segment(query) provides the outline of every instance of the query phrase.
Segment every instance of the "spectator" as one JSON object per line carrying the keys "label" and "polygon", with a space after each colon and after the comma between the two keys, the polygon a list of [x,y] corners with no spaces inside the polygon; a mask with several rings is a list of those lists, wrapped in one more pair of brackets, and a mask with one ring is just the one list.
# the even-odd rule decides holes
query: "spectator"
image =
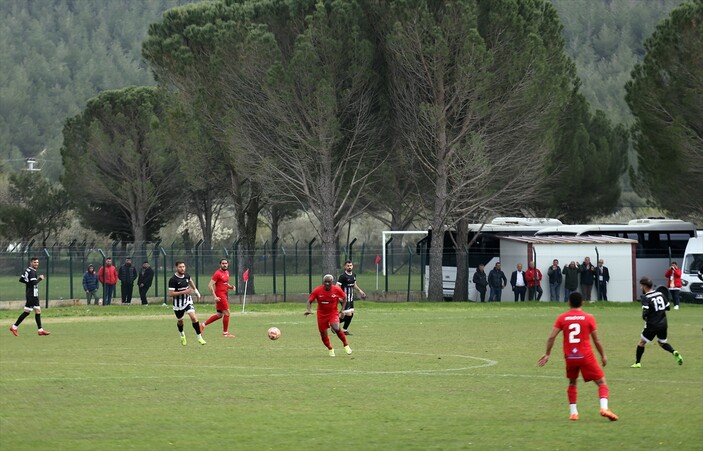
{"label": "spectator", "polygon": [[549,267],[548,272],[548,278],[550,286],[550,300],[559,302],[560,298],[560,290],[563,279],[561,268],[559,266],[559,261],[554,258],[552,266]]}
{"label": "spectator", "polygon": [[84,274],[82,284],[87,297],[87,305],[90,305],[92,297],[96,306],[99,302],[99,296],[97,292],[99,286],[99,282],[98,277],[94,269],[94,265],[90,264],[87,270]]}
{"label": "spectator", "polygon": [[525,301],[526,288],[526,275],[522,268],[522,264],[518,263],[517,268],[511,275],[510,281],[514,295],[514,299],[516,303],[520,297],[520,301]]}
{"label": "spectator", "polygon": [[502,291],[507,283],[507,279],[504,273],[501,268],[501,263],[499,262],[495,264],[494,269],[491,270],[488,275],[488,282],[490,289],[489,302],[494,301],[501,302]]}
{"label": "spectator", "polygon": [[575,262],[576,261],[571,261],[567,267],[566,265],[563,269],[564,287],[565,285],[564,296],[564,302],[567,302],[571,293],[576,292],[578,288],[579,278],[579,270]]}
{"label": "spectator", "polygon": [[475,285],[476,289],[480,296],[480,302],[485,302],[485,297],[487,289],[488,284],[488,280],[485,271],[485,264],[480,264],[473,276],[473,282]]}
{"label": "spectator", "polygon": [[141,301],[142,305],[148,305],[147,293],[151,286],[153,281],[154,276],[154,272],[150,265],[148,261],[145,261],[140,272],[139,273],[137,282]]}
{"label": "spectator", "polygon": [[535,300],[540,301],[543,293],[543,289],[541,287],[542,274],[539,269],[535,267],[534,261],[528,262],[528,269],[526,273],[526,277],[528,289],[528,300]]}
{"label": "spectator", "polygon": [[132,299],[134,283],[138,276],[137,271],[132,265],[131,258],[127,257],[124,264],[119,268],[118,277],[121,282],[121,292],[122,304],[130,304]]}
{"label": "spectator", "polygon": [[598,263],[596,268],[597,294],[597,299],[600,301],[608,301],[607,294],[607,285],[610,279],[609,272],[608,268],[604,266],[604,260],[599,258]]}
{"label": "spectator", "polygon": [[105,292],[103,306],[111,305],[111,299],[116,293],[116,285],[118,278],[117,270],[112,263],[112,258],[108,257],[105,261],[104,265],[99,268],[98,275],[99,281],[103,284],[104,292]]}
{"label": "spectator", "polygon": [[592,264],[589,257],[585,257],[584,261],[579,267],[581,292],[584,298],[584,300],[589,301],[591,300],[591,293],[595,278],[595,268]]}
{"label": "spectator", "polygon": [[679,310],[680,294],[680,290],[682,286],[682,278],[681,280],[682,273],[681,269],[677,267],[677,262],[673,261],[669,268],[665,273],[665,277],[668,279],[667,285],[672,299],[674,303],[674,310]]}

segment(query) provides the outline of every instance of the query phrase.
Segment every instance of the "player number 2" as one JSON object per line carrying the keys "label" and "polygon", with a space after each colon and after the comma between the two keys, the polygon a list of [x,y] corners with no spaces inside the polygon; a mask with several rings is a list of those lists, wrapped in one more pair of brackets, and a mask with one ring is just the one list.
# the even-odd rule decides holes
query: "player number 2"
{"label": "player number 2", "polygon": [[569,343],[578,343],[581,341],[578,337],[580,333],[580,324],[576,323],[573,323],[569,325]]}

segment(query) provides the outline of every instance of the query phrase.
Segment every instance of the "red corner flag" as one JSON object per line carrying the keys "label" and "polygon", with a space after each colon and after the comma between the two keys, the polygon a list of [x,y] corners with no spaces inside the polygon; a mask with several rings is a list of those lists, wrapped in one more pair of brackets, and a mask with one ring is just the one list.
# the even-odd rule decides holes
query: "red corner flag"
{"label": "red corner flag", "polygon": [[377,265],[379,264],[381,260],[381,256],[379,255],[377,255],[375,260],[375,264]]}
{"label": "red corner flag", "polygon": [[249,269],[247,269],[243,274],[242,278],[245,283],[248,281],[249,277]]}

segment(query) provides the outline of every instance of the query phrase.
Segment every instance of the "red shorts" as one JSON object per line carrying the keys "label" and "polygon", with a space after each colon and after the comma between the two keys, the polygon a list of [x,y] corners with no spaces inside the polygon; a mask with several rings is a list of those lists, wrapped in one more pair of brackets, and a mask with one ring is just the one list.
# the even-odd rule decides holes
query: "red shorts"
{"label": "red shorts", "polygon": [[603,378],[604,374],[600,366],[594,357],[579,359],[567,359],[566,364],[566,377],[570,379],[577,379],[580,372],[585,382],[596,380]]}
{"label": "red shorts", "polygon": [[219,295],[219,299],[216,303],[216,310],[219,311],[229,310],[229,306],[227,296],[225,295],[226,296]]}
{"label": "red shorts", "polygon": [[336,310],[326,315],[322,315],[318,313],[317,318],[318,326],[318,330],[321,332],[326,331],[332,324],[339,323],[339,314]]}

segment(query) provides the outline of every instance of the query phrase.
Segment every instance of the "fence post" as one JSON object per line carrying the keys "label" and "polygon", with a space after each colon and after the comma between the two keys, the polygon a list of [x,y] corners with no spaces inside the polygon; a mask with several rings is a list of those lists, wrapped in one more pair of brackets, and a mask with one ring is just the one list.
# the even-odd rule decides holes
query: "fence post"
{"label": "fence post", "polygon": [[197,243],[194,250],[195,250],[195,285],[198,286],[199,284],[199,255],[201,251],[201,247],[204,241],[203,239],[200,239]]}
{"label": "fence post", "polygon": [[232,246],[233,252],[233,260],[234,258],[233,266],[236,279],[235,288],[235,295],[239,295],[240,291],[239,290],[240,286],[239,281],[239,263],[238,248],[241,238],[240,238],[233,242]]}
{"label": "fence post", "polygon": [[317,240],[314,237],[308,244],[308,266],[309,284],[309,288],[308,292],[312,292],[312,247],[313,243]]}
{"label": "fence post", "polygon": [[408,259],[408,276],[407,289],[407,293],[406,302],[410,301],[411,279],[412,261],[413,253],[412,255],[412,250],[410,245],[407,246],[409,256]]}
{"label": "fence post", "polygon": [[353,263],[353,246],[357,240],[357,238],[355,238],[349,243],[348,248],[348,260],[352,261]]}
{"label": "fence post", "polygon": [[74,299],[74,295],[73,266],[73,256],[75,249],[75,245],[77,240],[74,239],[69,245],[68,249],[69,261],[69,283],[70,299]]}
{"label": "fence post", "polygon": [[266,275],[267,273],[267,256],[268,240],[267,240],[263,243],[262,250],[262,255],[264,267],[263,274]]}
{"label": "fence post", "polygon": [[388,262],[390,254],[389,254],[388,250],[389,244],[393,241],[393,237],[391,236],[386,242],[384,246],[385,246],[385,252],[387,257],[384,261],[385,271],[385,291],[387,294],[388,290],[388,286],[389,270],[388,266],[389,266]]}
{"label": "fence post", "polygon": [[284,290],[283,297],[283,302],[285,303],[287,299],[287,274],[286,267],[287,269],[286,262],[286,254],[285,250],[283,246],[281,246],[281,251],[283,255],[283,292]]}
{"label": "fence post", "polygon": [[[153,244],[155,245],[152,250],[152,254],[154,261],[154,280],[155,288],[154,297],[158,297],[158,273],[159,251],[158,249],[162,241],[163,240],[159,240]],[[165,265],[165,260],[164,263]]]}
{"label": "fence post", "polygon": [[298,244],[299,240],[296,240],[294,249],[295,259],[295,274],[299,274],[298,260],[299,256],[298,251]]}
{"label": "fence post", "polygon": [[[164,294],[164,305],[167,305],[168,286],[167,283],[167,268],[166,270],[167,262],[167,256],[166,252],[163,247],[160,247],[160,251],[162,254],[164,258],[163,272]],[[154,276],[158,277],[158,273]]]}
{"label": "fence post", "polygon": [[272,242],[271,247],[272,269],[273,295],[277,294],[276,271],[276,245],[280,238],[276,237],[274,241]]}
{"label": "fence post", "polygon": [[[55,261],[56,260],[52,259],[52,266],[51,268],[47,268],[47,272],[50,271],[51,271],[52,274],[55,273]],[[51,247],[51,255],[56,255],[55,248],[58,244],[58,243],[56,240],[53,245]]]}
{"label": "fence post", "polygon": [[365,254],[366,242],[362,243],[361,254],[360,258],[359,259],[359,273],[362,273],[363,271],[363,265]]}
{"label": "fence post", "polygon": [[[49,308],[49,287],[50,275],[48,270],[47,272],[45,288],[45,308]],[[47,270],[49,267],[50,262],[51,264],[51,257],[49,253],[46,248],[43,248],[43,251],[46,257],[46,264]]]}

